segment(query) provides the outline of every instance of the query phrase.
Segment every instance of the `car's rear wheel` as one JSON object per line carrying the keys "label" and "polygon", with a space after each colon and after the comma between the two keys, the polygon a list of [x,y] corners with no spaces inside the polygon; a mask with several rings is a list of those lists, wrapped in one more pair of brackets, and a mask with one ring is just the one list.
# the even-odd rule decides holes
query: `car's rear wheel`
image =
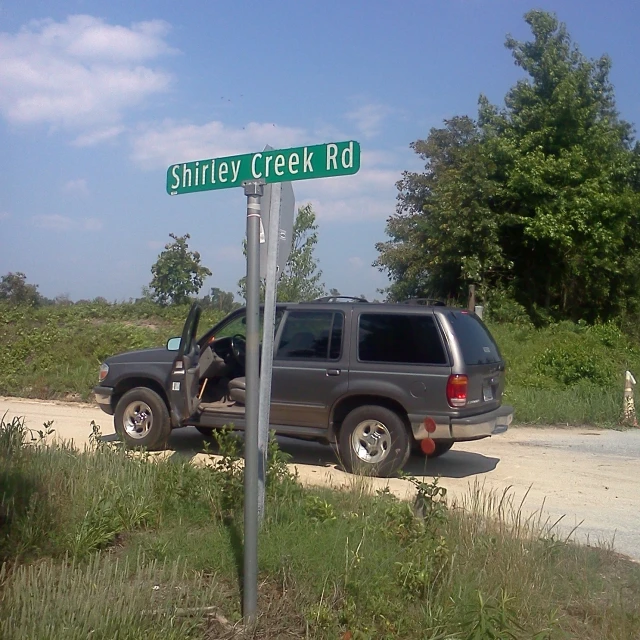
{"label": "car's rear wheel", "polygon": [[435,440],[435,450],[431,453],[426,455],[428,459],[436,458],[448,452],[452,447],[455,441],[451,440]]}
{"label": "car's rear wheel", "polygon": [[137,387],[125,393],[120,399],[117,404],[114,416],[115,431],[128,448],[140,447],[149,450],[160,450],[165,449],[171,430],[170,418],[167,407],[161,397],[154,391],[145,387]]}
{"label": "car's rear wheel", "polygon": [[365,405],[352,410],[343,421],[339,436],[339,451],[343,465],[347,471],[371,476],[388,477],[398,472],[405,465],[410,453],[410,440],[405,424],[397,413],[384,407],[373,405]]}
{"label": "car's rear wheel", "polygon": [[208,438],[212,438],[213,436],[214,428],[210,427],[206,427],[196,426],[197,431],[201,433],[204,436]]}

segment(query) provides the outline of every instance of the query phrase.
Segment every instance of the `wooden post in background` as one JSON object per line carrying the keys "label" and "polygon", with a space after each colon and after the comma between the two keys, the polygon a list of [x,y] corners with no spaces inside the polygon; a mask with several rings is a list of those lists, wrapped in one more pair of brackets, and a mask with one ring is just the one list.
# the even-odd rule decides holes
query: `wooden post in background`
{"label": "wooden post in background", "polygon": [[473,312],[475,309],[476,296],[475,295],[475,284],[470,284],[469,287],[468,306],[468,310]]}

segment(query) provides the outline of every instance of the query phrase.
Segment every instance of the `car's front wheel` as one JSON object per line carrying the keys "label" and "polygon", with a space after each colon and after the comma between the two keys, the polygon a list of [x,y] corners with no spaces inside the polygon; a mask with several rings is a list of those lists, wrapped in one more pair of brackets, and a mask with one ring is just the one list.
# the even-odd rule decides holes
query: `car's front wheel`
{"label": "car's front wheel", "polygon": [[406,426],[398,414],[387,408],[374,405],[365,405],[352,410],[343,421],[339,436],[339,452],[345,469],[350,472],[373,476],[388,477],[398,472],[405,465],[410,453],[410,441]]}
{"label": "car's front wheel", "polygon": [[154,391],[145,387],[137,387],[125,393],[120,399],[117,404],[114,416],[115,430],[127,447],[132,448],[140,447],[149,450],[165,450],[171,431],[169,412],[162,398]]}

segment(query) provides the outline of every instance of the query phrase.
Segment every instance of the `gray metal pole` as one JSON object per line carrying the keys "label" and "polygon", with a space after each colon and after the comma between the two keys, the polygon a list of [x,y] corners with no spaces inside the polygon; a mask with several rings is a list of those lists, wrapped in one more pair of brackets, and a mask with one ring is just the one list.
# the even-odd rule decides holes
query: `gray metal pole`
{"label": "gray metal pole", "polygon": [[265,492],[270,410],[271,388],[274,344],[274,332],[276,297],[277,281],[277,263],[279,243],[281,192],[281,183],[274,183],[271,187],[270,217],[269,221],[267,249],[267,267],[264,312],[261,369],[261,379],[259,399],[258,443],[259,459],[258,492],[258,518],[261,523],[264,516]]}
{"label": "gray metal pole", "polygon": [[246,625],[255,623],[257,612],[258,534],[258,417],[259,395],[259,288],[260,284],[259,265],[260,203],[263,192],[263,184],[256,182],[247,182],[243,185],[247,199],[247,273],[246,294],[247,300],[246,331],[246,403],[244,502],[244,562],[243,585],[243,616]]}

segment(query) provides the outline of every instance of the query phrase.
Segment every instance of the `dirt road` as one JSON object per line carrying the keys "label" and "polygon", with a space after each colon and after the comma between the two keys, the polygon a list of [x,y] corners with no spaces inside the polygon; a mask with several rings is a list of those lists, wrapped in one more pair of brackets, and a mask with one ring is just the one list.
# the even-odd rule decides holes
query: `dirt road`
{"label": "dirt road", "polygon": [[[559,533],[566,533],[580,524],[575,535],[579,541],[594,544],[611,542],[617,551],[640,560],[640,429],[621,432],[612,430],[514,427],[502,435],[481,441],[457,444],[450,453],[425,465],[425,458],[411,458],[405,471],[427,479],[438,476],[450,495],[459,499],[468,494],[475,482],[481,484],[485,491],[503,492],[508,487],[517,505],[526,494],[523,510],[529,514],[541,509],[552,523],[560,517]],[[54,420],[55,437],[73,441],[79,448],[88,443],[91,420],[99,424],[106,439],[114,439],[112,418],[91,405],[27,400],[0,397],[0,415],[7,413],[7,419],[23,415],[29,428],[39,429],[45,421]],[[283,438],[280,447],[290,454],[303,482],[311,484],[328,484],[338,487],[352,482],[353,478],[339,469],[338,461],[330,447]],[[193,427],[174,431],[170,441],[171,455],[202,458],[203,438]],[[411,486],[407,481],[374,479],[374,484],[379,487],[388,486],[398,496],[405,497],[411,494]]]}

